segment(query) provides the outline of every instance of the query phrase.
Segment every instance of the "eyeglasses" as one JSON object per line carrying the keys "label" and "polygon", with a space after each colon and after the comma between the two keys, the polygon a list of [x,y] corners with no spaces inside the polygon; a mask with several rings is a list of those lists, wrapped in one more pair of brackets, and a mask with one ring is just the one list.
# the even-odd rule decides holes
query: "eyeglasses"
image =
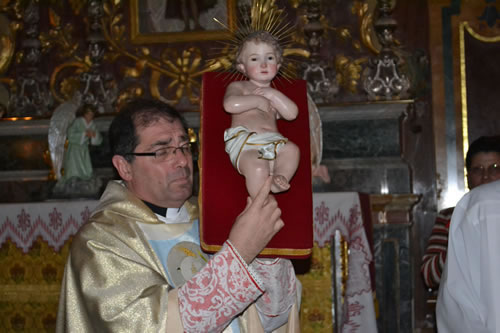
{"label": "eyeglasses", "polygon": [[500,165],[496,163],[489,165],[486,169],[484,166],[480,166],[472,168],[469,173],[474,176],[479,177],[484,177],[486,173],[489,177],[495,177],[499,175],[500,175]]}
{"label": "eyeglasses", "polygon": [[172,160],[175,156],[177,151],[179,151],[185,156],[190,156],[192,153],[192,147],[191,143],[187,143],[183,145],[178,147],[168,147],[162,148],[154,152],[146,152],[138,153],[134,152],[125,154],[125,155],[142,156],[153,156],[157,162],[163,162]]}

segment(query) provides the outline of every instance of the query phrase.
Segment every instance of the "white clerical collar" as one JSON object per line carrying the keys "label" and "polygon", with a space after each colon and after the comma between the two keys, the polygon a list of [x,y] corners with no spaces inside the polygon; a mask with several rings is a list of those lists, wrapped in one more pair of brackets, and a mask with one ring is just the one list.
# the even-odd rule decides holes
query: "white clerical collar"
{"label": "white clerical collar", "polygon": [[184,205],[179,208],[168,208],[160,207],[145,201],[143,201],[155,214],[158,218],[161,221],[168,224],[173,223],[189,223],[190,219],[188,212]]}
{"label": "white clerical collar", "polygon": [[168,224],[173,223],[186,223],[190,222],[190,218],[186,208],[183,206],[180,208],[168,208],[166,212],[166,216],[164,216],[157,214],[159,220],[163,222]]}

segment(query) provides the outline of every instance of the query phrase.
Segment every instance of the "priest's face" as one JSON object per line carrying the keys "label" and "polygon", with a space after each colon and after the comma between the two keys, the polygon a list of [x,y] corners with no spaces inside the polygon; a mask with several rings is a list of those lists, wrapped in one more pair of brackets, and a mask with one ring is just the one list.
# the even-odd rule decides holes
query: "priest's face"
{"label": "priest's face", "polygon": [[162,207],[175,208],[180,207],[192,195],[193,177],[193,164],[188,135],[179,120],[171,121],[161,118],[147,127],[140,127],[136,128],[139,143],[134,151],[136,153],[145,153],[156,152],[156,156],[135,156],[134,160],[129,164],[130,174],[129,179],[125,179],[128,188],[141,199]]}
{"label": "priest's face", "polygon": [[500,179],[500,153],[494,152],[481,152],[474,155],[471,160],[471,164],[470,168],[467,173],[468,187],[472,189],[477,186],[495,181]]}

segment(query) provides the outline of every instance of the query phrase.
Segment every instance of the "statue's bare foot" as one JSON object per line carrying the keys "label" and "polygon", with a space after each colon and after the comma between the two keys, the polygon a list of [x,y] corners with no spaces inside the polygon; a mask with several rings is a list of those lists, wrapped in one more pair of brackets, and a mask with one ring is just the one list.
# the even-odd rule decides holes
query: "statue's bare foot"
{"label": "statue's bare foot", "polygon": [[271,187],[271,191],[274,193],[278,193],[283,192],[289,189],[290,187],[290,185],[287,179],[282,175],[273,175],[273,182]]}

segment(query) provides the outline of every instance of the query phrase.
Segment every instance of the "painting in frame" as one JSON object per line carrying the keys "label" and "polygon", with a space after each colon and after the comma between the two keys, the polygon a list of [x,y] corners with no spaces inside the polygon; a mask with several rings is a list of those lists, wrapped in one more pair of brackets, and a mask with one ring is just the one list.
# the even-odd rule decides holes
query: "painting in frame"
{"label": "painting in frame", "polygon": [[236,28],[236,4],[237,0],[168,0],[164,1],[152,0],[130,0],[131,42],[136,44],[155,43],[188,42],[198,41],[228,39],[230,35],[228,31],[212,18],[216,18],[232,30]]}

